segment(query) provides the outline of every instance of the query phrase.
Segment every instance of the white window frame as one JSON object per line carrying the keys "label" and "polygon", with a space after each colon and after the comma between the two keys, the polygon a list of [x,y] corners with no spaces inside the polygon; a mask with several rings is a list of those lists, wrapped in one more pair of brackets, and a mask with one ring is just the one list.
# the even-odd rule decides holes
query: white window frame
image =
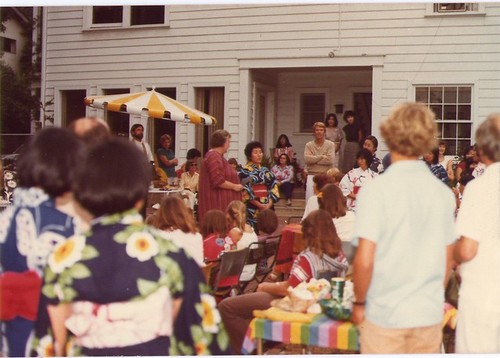
{"label": "white window frame", "polygon": [[[302,128],[301,117],[301,96],[304,94],[323,94],[325,97],[325,106],[324,110],[325,116],[328,111],[330,107],[330,88],[297,88],[295,95],[295,111],[296,115],[295,126],[295,133],[302,134],[308,134],[312,133],[312,127],[308,129]],[[324,118],[320,119],[323,123]]]}
{"label": "white window frame", "polygon": [[445,11],[439,12],[435,11],[435,5],[439,3],[429,3],[425,4],[426,8],[425,9],[425,16],[430,17],[454,16],[486,16],[485,7],[485,2],[475,2],[473,3],[464,3],[467,4],[473,4],[477,6],[477,10],[453,11]]}
{"label": "white window frame", "polygon": [[164,24],[158,24],[131,25],[131,4],[123,6],[122,22],[118,23],[110,23],[96,24],[92,23],[93,13],[93,6],[87,6],[83,7],[83,29],[86,30],[117,29],[127,29],[140,28],[163,27],[170,27],[170,6],[165,5],[164,18]]}
{"label": "white window frame", "polygon": [[[452,120],[447,120],[441,119],[436,121],[439,127],[440,139],[447,141],[454,140],[456,144],[460,139],[460,141],[468,139],[469,141],[469,146],[473,142],[474,134],[474,103],[476,103],[475,94],[474,87],[476,86],[472,83],[455,84],[447,83],[435,83],[429,84],[420,83],[413,85],[413,100],[416,100],[416,96],[417,88],[422,87],[435,87],[439,88],[452,87],[459,88],[457,87],[470,88],[471,94],[470,103],[452,103],[455,105],[470,105],[470,120],[460,120],[456,119]],[[448,137],[444,138],[444,133],[441,132],[441,124],[452,123],[456,124],[465,123],[470,123],[471,128],[470,131],[470,138],[461,137],[459,138],[457,134],[455,138]],[[429,107],[433,104],[431,103],[424,103]],[[455,155],[461,155],[460,150]],[[443,106],[447,104],[443,102]]]}

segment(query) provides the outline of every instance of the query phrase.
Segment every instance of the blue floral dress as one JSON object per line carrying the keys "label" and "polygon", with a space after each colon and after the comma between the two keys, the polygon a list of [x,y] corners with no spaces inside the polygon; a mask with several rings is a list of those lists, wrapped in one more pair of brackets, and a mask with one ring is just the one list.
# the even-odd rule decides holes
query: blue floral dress
{"label": "blue floral dress", "polygon": [[[119,355],[212,355],[228,353],[228,337],[222,325],[214,298],[208,293],[203,274],[194,260],[165,236],[163,232],[144,224],[141,217],[134,209],[125,213],[101,217],[93,221],[90,231],[85,235],[76,235],[57,246],[49,257],[42,291],[52,304],[71,303],[72,313],[65,323],[71,334],[66,353],[72,355],[110,356]],[[35,354],[42,356],[53,352],[53,342],[49,323],[38,326],[34,346]]]}
{"label": "blue floral dress", "polygon": [[[240,178],[245,183],[242,198],[247,207],[247,223],[255,229],[257,222],[257,218],[259,211],[257,207],[250,203],[251,200],[259,200],[261,203],[266,204],[270,202],[276,203],[280,199],[278,182],[272,172],[266,167],[249,162],[245,167],[238,170],[238,174]],[[260,188],[258,193],[256,188]]]}
{"label": "blue floral dress", "polygon": [[[34,321],[40,317],[46,317],[46,310],[41,299],[39,303],[41,277],[46,266],[47,258],[55,245],[64,241],[68,237],[74,234],[76,226],[75,219],[56,209],[54,199],[50,197],[42,190],[38,188],[16,188],[13,204],[5,209],[0,216],[0,271],[5,274],[3,278],[2,307],[10,315],[2,323],[8,346],[8,353],[6,347],[2,347],[2,353],[9,356],[24,356],[29,352],[28,339],[34,328]],[[7,276],[14,277],[8,285],[6,281]]]}

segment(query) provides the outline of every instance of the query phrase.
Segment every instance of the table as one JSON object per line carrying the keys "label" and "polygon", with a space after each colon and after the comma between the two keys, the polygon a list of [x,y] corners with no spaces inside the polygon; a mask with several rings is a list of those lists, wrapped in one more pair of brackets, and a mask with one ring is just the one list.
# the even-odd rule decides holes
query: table
{"label": "table", "polygon": [[[282,228],[281,235],[281,240],[278,252],[277,262],[273,272],[284,274],[287,275],[289,274],[293,264],[293,260],[294,256],[301,252],[306,248],[306,244],[303,239],[302,230],[301,224],[288,224]],[[290,260],[286,259],[290,258]]]}
{"label": "table", "polygon": [[[262,318],[254,318],[251,322],[248,329],[243,343],[242,350],[242,354],[251,354],[256,347],[258,355],[262,354],[262,340],[268,340],[280,342],[287,344],[301,344],[301,345],[322,347],[350,351],[358,351],[359,347],[358,334],[357,329],[351,322],[337,321],[330,319],[323,314],[319,314],[314,317],[310,323],[275,321]],[[453,329],[455,329],[457,309],[448,303],[444,303],[444,307],[443,328],[447,325]]]}
{"label": "table", "polygon": [[160,204],[164,196],[173,195],[181,195],[181,189],[178,188],[166,190],[155,188],[153,189],[149,189],[148,194],[147,209],[150,210],[152,206],[156,204]]}
{"label": "table", "polygon": [[356,327],[350,322],[345,322],[332,320],[323,314],[319,314],[314,317],[311,323],[272,321],[267,319],[257,318],[253,319],[250,324],[242,346],[242,353],[249,354],[257,347],[257,354],[262,354],[262,340],[267,340],[276,341],[288,344],[288,343],[331,348],[342,350],[355,351],[359,351],[358,335]]}

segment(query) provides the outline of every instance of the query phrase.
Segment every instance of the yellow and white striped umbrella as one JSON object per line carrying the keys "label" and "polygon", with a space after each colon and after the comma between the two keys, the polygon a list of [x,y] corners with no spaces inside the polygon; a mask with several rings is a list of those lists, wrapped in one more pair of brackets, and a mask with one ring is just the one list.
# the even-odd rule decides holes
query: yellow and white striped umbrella
{"label": "yellow and white striped umbrella", "polygon": [[88,106],[114,112],[121,112],[130,114],[146,116],[159,119],[165,119],[187,123],[206,125],[215,125],[217,122],[216,118],[200,111],[189,107],[154,90],[144,92],[119,94],[102,96],[93,96],[85,97],[84,102]]}

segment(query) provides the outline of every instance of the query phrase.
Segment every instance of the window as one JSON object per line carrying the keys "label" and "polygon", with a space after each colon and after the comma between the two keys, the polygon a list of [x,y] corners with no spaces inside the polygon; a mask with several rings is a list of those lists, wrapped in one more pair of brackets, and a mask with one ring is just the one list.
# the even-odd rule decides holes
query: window
{"label": "window", "polygon": [[449,12],[456,12],[477,11],[478,9],[478,4],[476,3],[438,3],[434,4],[434,12],[442,13]]}
{"label": "window", "polygon": [[325,93],[302,93],[300,96],[300,132],[312,132],[312,127],[315,122],[323,122],[325,117],[326,99]]}
{"label": "window", "polygon": [[438,136],[447,143],[447,155],[460,155],[463,151],[471,142],[472,116],[472,86],[418,86],[416,89],[416,101],[424,103],[434,112],[438,126]]}
{"label": "window", "polygon": [[[111,132],[119,136],[129,137],[129,114],[125,113],[108,111],[106,115],[105,113],[107,123],[110,126]],[[103,95],[110,95],[119,94],[130,93],[130,88],[113,88],[111,89],[103,89],[102,92]]]}
{"label": "window", "polygon": [[67,126],[70,122],[85,116],[86,110],[85,105],[83,101],[86,95],[86,90],[65,90],[61,92],[61,119],[63,127]]}
{"label": "window", "polygon": [[485,15],[485,3],[475,2],[473,3],[430,3],[426,4],[426,16],[438,16],[469,15]]}
{"label": "window", "polygon": [[85,26],[86,29],[112,28],[123,28],[165,25],[169,25],[168,14],[168,6],[93,6],[84,8]]}
{"label": "window", "polygon": [[3,52],[14,54],[16,54],[16,40],[0,36],[0,51]]}

